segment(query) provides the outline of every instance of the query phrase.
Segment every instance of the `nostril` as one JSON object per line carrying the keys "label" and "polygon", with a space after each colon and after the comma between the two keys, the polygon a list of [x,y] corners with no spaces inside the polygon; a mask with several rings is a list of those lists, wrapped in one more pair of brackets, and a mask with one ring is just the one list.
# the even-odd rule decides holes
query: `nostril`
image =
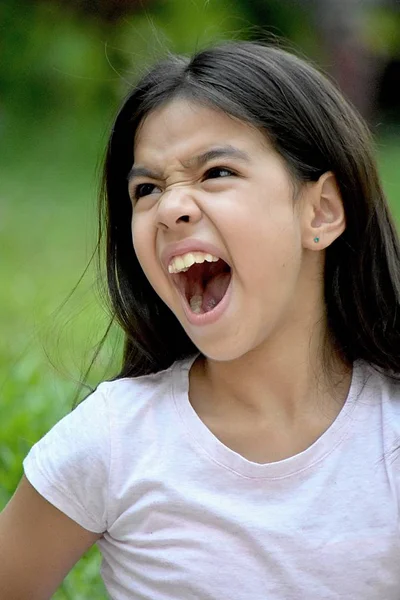
{"label": "nostril", "polygon": [[180,217],[177,220],[177,222],[182,221],[186,223],[188,223],[190,219],[191,218],[187,215],[184,215]]}

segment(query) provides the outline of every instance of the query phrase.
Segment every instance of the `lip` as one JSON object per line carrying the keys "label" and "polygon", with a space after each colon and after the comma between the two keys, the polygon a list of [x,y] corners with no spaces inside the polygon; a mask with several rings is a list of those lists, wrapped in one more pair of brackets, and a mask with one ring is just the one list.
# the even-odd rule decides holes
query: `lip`
{"label": "lip", "polygon": [[168,267],[172,258],[178,256],[185,254],[185,253],[198,251],[211,254],[220,258],[230,266],[231,266],[226,258],[219,248],[214,245],[207,242],[191,238],[177,243],[169,244],[163,251],[161,255],[161,261],[166,271],[168,272]]}

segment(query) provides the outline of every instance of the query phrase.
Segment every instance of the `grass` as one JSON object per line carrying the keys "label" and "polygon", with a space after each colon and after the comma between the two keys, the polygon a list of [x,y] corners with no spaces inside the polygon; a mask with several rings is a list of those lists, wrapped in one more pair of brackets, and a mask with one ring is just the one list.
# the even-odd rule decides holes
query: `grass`
{"label": "grass", "polygon": [[[37,135],[21,132],[8,147],[9,153],[1,158],[0,168],[2,183],[0,202],[0,243],[3,259],[0,263],[0,376],[0,392],[2,415],[0,422],[0,509],[7,502],[22,474],[22,461],[29,449],[53,424],[70,411],[82,365],[89,360],[91,348],[97,340],[94,332],[100,331],[107,320],[95,292],[95,272],[91,268],[73,298],[63,309],[59,310],[60,305],[75,285],[90,258],[95,238],[95,207],[97,186],[95,175],[98,153],[102,140],[100,128],[87,124],[84,134],[67,123],[59,124],[57,129],[50,123],[46,132]],[[107,597],[99,573],[99,553],[95,547],[76,565],[54,596],[55,600],[77,600],[102,599]],[[92,379],[93,383],[105,374],[100,364]],[[72,139],[80,140],[79,148],[71,147]]]}
{"label": "grass", "polygon": [[[0,267],[0,367],[0,391],[2,414],[0,422],[0,509],[8,500],[22,475],[22,461],[31,446],[58,420],[70,410],[75,388],[74,378],[78,380],[83,365],[87,363],[98,333],[106,323],[106,317],[95,292],[95,274],[91,268],[70,302],[59,312],[59,306],[74,286],[87,263],[94,246],[96,214],[95,209],[97,186],[95,174],[100,149],[104,144],[103,126],[95,121],[83,124],[65,122],[56,124],[48,123],[47,129],[29,133],[23,126],[10,140],[7,153],[0,160],[2,187],[0,199],[0,244],[3,252]],[[100,559],[97,549],[92,549],[77,565],[54,596],[54,600],[102,600],[106,595],[98,572]],[[400,144],[398,139],[387,137],[379,141],[379,162],[390,202],[399,221],[400,217]],[[104,377],[108,358],[105,354],[93,373],[92,384]]]}

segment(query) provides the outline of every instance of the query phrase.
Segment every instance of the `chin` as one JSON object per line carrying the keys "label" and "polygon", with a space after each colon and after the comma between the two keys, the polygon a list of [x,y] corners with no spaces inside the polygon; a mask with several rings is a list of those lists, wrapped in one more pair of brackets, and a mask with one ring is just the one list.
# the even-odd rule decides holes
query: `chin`
{"label": "chin", "polygon": [[249,340],[243,340],[240,342],[237,340],[232,340],[229,335],[227,336],[220,336],[215,340],[201,340],[187,332],[198,349],[200,353],[208,359],[217,362],[229,362],[241,359],[251,351],[253,347]]}

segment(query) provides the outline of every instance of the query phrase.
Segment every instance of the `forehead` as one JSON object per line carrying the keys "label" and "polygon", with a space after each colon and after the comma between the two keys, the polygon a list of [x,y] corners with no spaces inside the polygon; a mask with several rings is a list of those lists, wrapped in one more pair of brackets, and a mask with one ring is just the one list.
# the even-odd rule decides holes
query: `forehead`
{"label": "forehead", "polygon": [[153,111],[145,118],[139,127],[134,140],[134,153],[135,163],[162,162],[169,159],[188,160],[192,156],[205,151],[209,148],[215,146],[230,145],[251,153],[266,149],[267,145],[266,137],[257,129],[249,124],[239,120],[215,108],[209,107],[184,99],[175,99],[164,106]]}

